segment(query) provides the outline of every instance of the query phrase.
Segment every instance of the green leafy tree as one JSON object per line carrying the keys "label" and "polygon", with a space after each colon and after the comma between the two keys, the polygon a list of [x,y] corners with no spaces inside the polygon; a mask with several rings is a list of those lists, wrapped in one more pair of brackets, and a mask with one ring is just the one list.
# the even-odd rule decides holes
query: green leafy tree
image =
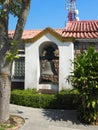
{"label": "green leafy tree", "polygon": [[96,123],[98,120],[98,51],[97,53],[93,47],[90,47],[87,52],[84,52],[79,55],[73,63],[75,68],[70,76],[69,76],[73,86],[74,86],[74,88],[78,89],[79,92],[82,100],[82,103],[79,109],[79,116],[80,120],[81,120],[87,123]]}
{"label": "green leafy tree", "polygon": [[[10,74],[11,64],[13,60],[16,56],[17,52],[18,49],[20,44],[23,31],[26,21],[28,13],[30,6],[30,0],[0,0],[0,122],[4,122],[8,120],[9,118],[9,107],[10,95],[11,81],[10,79],[11,73]],[[8,30],[9,14],[11,14],[18,18],[14,34],[13,39],[14,40],[10,40],[8,34]]]}

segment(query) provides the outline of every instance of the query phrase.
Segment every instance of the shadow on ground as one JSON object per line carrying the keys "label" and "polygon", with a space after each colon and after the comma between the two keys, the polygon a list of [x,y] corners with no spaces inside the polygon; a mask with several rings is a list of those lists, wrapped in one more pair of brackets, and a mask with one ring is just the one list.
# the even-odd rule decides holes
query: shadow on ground
{"label": "shadow on ground", "polygon": [[76,110],[61,110],[47,109],[43,109],[43,116],[44,116],[48,119],[46,120],[53,121],[63,121],[68,122],[68,121],[72,123],[73,124],[81,124],[81,123],[77,118],[77,114]]}

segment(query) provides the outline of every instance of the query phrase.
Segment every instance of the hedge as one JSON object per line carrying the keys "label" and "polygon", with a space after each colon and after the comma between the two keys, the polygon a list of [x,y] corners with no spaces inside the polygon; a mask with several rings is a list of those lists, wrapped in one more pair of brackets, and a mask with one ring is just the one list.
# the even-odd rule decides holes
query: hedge
{"label": "hedge", "polygon": [[39,94],[36,92],[32,92],[32,89],[31,91],[29,90],[30,91],[26,90],[28,91],[24,90],[13,90],[11,93],[11,103],[14,104],[25,106],[36,108],[41,108],[56,109],[76,109],[78,106],[79,102],[74,102],[74,99],[76,99],[78,95],[79,94],[63,94],[65,93],[51,95],[47,94]]}

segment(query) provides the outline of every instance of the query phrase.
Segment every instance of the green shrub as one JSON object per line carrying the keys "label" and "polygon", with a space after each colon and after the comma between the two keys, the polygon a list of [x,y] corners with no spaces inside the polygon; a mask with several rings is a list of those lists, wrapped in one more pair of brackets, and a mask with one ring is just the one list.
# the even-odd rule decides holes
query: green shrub
{"label": "green shrub", "polygon": [[78,89],[79,92],[81,97],[82,101],[80,108],[78,109],[79,113],[79,115],[78,115],[80,120],[86,122],[84,123],[96,124],[98,121],[98,52],[94,49],[96,48],[90,47],[87,52],[84,52],[77,56],[77,57],[73,63],[75,67],[75,68],[69,77],[69,82],[70,80],[75,89]]}
{"label": "green shrub", "polygon": [[37,92],[33,93],[32,91],[34,90],[13,90],[11,93],[11,103],[19,105],[31,107],[38,108],[42,108],[55,109],[53,108],[58,109],[76,109],[78,104],[79,103],[74,102],[74,100],[77,96],[77,94],[63,94],[65,93],[61,94],[50,95],[48,94],[38,94]]}
{"label": "green shrub", "polygon": [[58,93],[61,94],[70,94],[70,90],[68,89],[69,90],[63,89]]}
{"label": "green shrub", "polygon": [[78,89],[70,89],[72,90],[68,89],[64,89],[60,91],[59,94],[79,94],[79,93]]}

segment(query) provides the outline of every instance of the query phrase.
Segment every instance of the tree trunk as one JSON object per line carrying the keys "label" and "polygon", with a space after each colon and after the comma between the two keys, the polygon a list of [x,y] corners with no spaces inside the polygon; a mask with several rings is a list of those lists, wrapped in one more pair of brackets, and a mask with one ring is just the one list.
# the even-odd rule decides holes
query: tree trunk
{"label": "tree trunk", "polygon": [[6,74],[0,74],[0,122],[6,122],[9,118],[9,111],[10,97],[10,90],[11,86],[10,88],[11,84],[10,79],[10,75]]}
{"label": "tree trunk", "polygon": [[0,48],[1,46],[0,51],[0,122],[4,122],[8,120],[9,118],[9,109],[10,93],[10,83],[9,72],[10,74],[9,69],[10,71],[9,66],[10,68],[9,64],[11,63],[6,63],[6,53],[8,49],[9,51],[9,45],[8,45],[9,43],[7,29],[7,20],[8,22],[7,18],[3,19],[2,20],[1,26],[2,25],[0,36]]}
{"label": "tree trunk", "polygon": [[[9,110],[10,96],[11,82],[10,78],[10,74],[11,62],[10,63],[6,61],[6,54],[7,48],[6,46],[8,45],[4,45],[3,48],[3,50],[1,54],[0,55],[0,122],[2,122],[2,123],[8,120],[9,118]],[[7,44],[5,40],[2,38],[1,42],[2,40],[2,44],[3,43]]]}
{"label": "tree trunk", "polygon": [[[27,3],[24,2],[23,9],[22,7],[21,12],[18,18],[18,19],[15,31],[13,39],[17,41],[18,43],[16,48],[18,49],[19,46],[18,46],[21,40],[22,35],[26,21],[30,7],[30,1],[32,0],[28,0],[28,1],[25,2]],[[25,1],[25,0],[22,0],[24,1]]]}
{"label": "tree trunk", "polygon": [[4,5],[5,3],[4,10],[6,7],[6,12],[4,13],[6,13],[5,18],[4,16],[1,20],[0,18],[0,122],[6,122],[9,118],[9,112],[10,96],[11,83],[10,74],[11,64],[12,60],[11,62],[7,62],[6,57],[7,50],[8,51],[12,54],[14,55],[14,52],[18,50],[19,48],[19,46],[21,39],[24,27],[24,26],[26,22],[27,17],[30,6],[30,0],[26,1],[28,0],[23,0],[22,3],[22,7],[21,12],[19,17],[18,15],[18,19],[16,27],[15,32],[13,39],[13,41],[14,39],[17,43],[18,44],[12,47],[9,47],[8,29],[8,13],[7,9],[8,9],[6,5],[8,5],[9,1],[10,0],[5,0]]}
{"label": "tree trunk", "polygon": [[10,96],[11,83],[9,69],[10,71],[10,66],[12,65],[9,64],[7,65],[2,68],[0,68],[0,122],[2,122],[2,123],[8,120],[9,118],[9,110]]}

